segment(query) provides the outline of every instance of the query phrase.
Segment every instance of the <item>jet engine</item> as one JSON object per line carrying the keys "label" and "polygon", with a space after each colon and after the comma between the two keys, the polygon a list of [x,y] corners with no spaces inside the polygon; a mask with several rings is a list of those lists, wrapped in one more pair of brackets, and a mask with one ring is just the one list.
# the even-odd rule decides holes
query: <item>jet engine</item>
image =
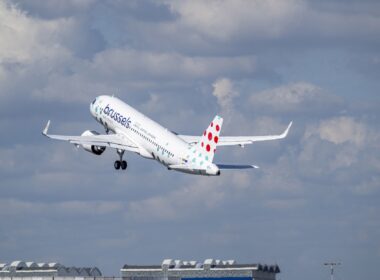
{"label": "jet engine", "polygon": [[[85,145],[81,145],[85,151],[91,152],[92,153],[96,155],[101,155],[106,149],[106,147],[104,146],[99,146],[91,145],[83,144]],[[90,136],[99,135],[99,133],[95,131],[86,130],[80,135],[83,136]]]}

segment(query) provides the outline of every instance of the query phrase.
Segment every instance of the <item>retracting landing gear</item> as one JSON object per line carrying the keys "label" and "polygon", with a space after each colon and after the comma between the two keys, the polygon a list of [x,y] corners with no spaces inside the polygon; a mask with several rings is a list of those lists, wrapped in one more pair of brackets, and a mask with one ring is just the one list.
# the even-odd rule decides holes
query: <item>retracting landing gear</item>
{"label": "retracting landing gear", "polygon": [[122,159],[124,154],[124,150],[118,149],[116,151],[120,158],[120,160],[115,161],[114,166],[116,170],[119,170],[121,168],[123,170],[125,170],[127,167],[127,162]]}

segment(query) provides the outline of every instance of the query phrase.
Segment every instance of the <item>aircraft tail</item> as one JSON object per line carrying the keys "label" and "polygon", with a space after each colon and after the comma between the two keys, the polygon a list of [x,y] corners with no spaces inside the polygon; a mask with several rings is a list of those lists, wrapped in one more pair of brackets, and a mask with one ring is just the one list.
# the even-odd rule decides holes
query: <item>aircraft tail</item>
{"label": "aircraft tail", "polygon": [[170,169],[172,169],[187,173],[205,175],[212,175],[216,176],[220,175],[220,169],[244,169],[259,168],[254,165],[245,165],[223,164],[212,164],[213,160],[216,150],[217,145],[219,141],[219,137],[221,130],[223,122],[223,118],[217,115],[213,120],[208,127],[204,132],[199,141],[194,145],[189,144],[189,151],[187,157],[186,164],[174,165],[169,166]]}
{"label": "aircraft tail", "polygon": [[223,122],[223,118],[217,115],[209,125],[207,129],[204,132],[200,140],[196,145],[196,147],[197,151],[202,153],[205,157],[206,161],[211,162],[212,162],[216,151],[216,147],[219,140],[219,137],[221,130]]}

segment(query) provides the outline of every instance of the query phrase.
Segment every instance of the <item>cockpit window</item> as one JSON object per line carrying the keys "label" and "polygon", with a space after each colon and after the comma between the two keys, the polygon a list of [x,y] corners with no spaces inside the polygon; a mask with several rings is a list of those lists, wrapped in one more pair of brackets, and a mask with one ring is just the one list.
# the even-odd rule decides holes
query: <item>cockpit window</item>
{"label": "cockpit window", "polygon": [[96,99],[94,99],[94,102],[93,100],[92,105],[94,105],[96,101]]}

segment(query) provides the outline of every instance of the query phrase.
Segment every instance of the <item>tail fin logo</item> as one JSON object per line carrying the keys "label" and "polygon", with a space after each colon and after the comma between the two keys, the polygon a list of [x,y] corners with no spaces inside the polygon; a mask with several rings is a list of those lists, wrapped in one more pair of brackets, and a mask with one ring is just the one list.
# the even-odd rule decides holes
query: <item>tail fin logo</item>
{"label": "tail fin logo", "polygon": [[211,161],[212,162],[213,157],[216,151],[216,147],[219,140],[219,136],[223,122],[223,120],[220,116],[216,116],[205,131],[204,132],[202,137],[201,138],[197,148],[208,156],[210,162]]}

